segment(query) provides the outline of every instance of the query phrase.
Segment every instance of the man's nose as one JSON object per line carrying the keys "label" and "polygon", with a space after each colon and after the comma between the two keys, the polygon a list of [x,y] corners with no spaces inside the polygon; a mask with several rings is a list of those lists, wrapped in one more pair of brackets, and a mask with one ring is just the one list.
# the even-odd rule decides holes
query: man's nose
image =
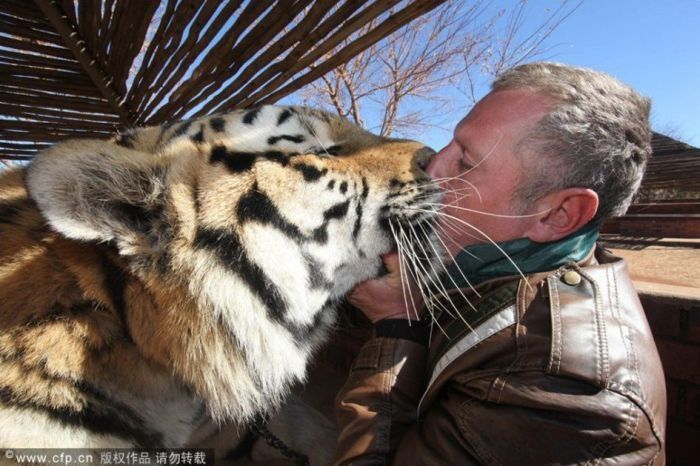
{"label": "man's nose", "polygon": [[447,146],[440,151],[431,157],[427,166],[424,170],[432,179],[440,178],[444,176],[443,172],[443,161],[446,155]]}

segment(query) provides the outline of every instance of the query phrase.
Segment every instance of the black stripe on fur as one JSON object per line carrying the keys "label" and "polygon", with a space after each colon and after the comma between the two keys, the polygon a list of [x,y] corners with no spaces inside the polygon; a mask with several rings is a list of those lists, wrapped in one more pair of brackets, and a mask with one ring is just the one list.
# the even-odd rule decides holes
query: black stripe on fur
{"label": "black stripe on fur", "polygon": [[34,202],[28,198],[23,198],[15,200],[0,202],[0,223],[8,223],[6,224],[14,223],[17,217],[21,215],[26,210],[35,208]]}
{"label": "black stripe on fur", "polygon": [[278,151],[267,151],[261,155],[261,158],[278,163],[281,165],[286,167],[289,163],[289,158],[298,154],[292,153],[286,154],[282,152]]}
{"label": "black stripe on fur", "polygon": [[218,145],[212,148],[210,155],[210,163],[214,164],[219,163],[223,163],[230,172],[239,173],[250,170],[254,163],[256,158],[259,154],[250,152],[230,152],[224,146]]}
{"label": "black stripe on fur", "polygon": [[242,120],[244,124],[250,125],[253,124],[258,115],[259,111],[260,113],[260,108],[254,108],[245,113]]}
{"label": "black stripe on fur", "polygon": [[295,135],[287,135],[273,136],[269,137],[267,141],[269,145],[274,145],[278,142],[282,140],[289,141],[295,143],[301,143],[306,140],[305,136],[300,134]]}
{"label": "black stripe on fur", "polygon": [[195,236],[195,247],[213,252],[228,269],[241,278],[251,292],[264,304],[268,318],[286,328],[297,342],[307,341],[309,337],[316,329],[317,324],[303,325],[296,324],[286,320],[287,305],[279,289],[269,278],[262,269],[249,258],[237,236],[233,233],[219,229],[200,227]]}
{"label": "black stripe on fur", "polygon": [[324,222],[321,226],[318,227],[313,231],[312,236],[313,241],[321,244],[325,244],[328,240],[328,234],[327,229],[328,223]]}
{"label": "black stripe on fur", "polygon": [[340,219],[344,218],[347,214],[349,207],[350,200],[347,200],[343,202],[336,204],[332,206],[323,213],[324,219],[328,221],[332,219]]}
{"label": "black stripe on fur", "polygon": [[199,214],[201,210],[201,204],[199,196],[199,185],[198,180],[195,180],[194,185],[193,183],[191,194],[192,192],[192,204],[194,208],[195,218],[198,218]]}
{"label": "black stripe on fur", "polygon": [[244,172],[250,170],[254,165],[258,159],[264,159],[278,163],[283,166],[287,166],[289,162],[289,158],[298,154],[286,154],[279,151],[269,151],[261,153],[251,152],[237,152],[229,151],[225,146],[217,145],[212,148],[210,155],[210,163],[214,164],[219,163],[223,163],[230,172],[237,173]]}
{"label": "black stripe on fur", "polygon": [[309,182],[313,182],[318,180],[328,172],[328,169],[325,168],[320,170],[314,166],[301,163],[300,164],[292,165],[294,169],[302,173],[305,181]]}
{"label": "black stripe on fur", "polygon": [[240,198],[237,208],[238,217],[241,222],[254,221],[273,226],[295,241],[300,241],[304,236],[297,226],[284,219],[278,209],[267,195],[258,189],[257,182],[247,193]]}
{"label": "black stripe on fur", "polygon": [[369,192],[369,186],[366,178],[364,177],[362,177],[362,183],[363,189],[361,194],[361,198],[364,200],[366,200],[368,196]]}
{"label": "black stripe on fur", "polygon": [[284,109],[280,114],[278,118],[277,125],[277,126],[281,125],[286,121],[294,114],[293,110],[289,109]]}
{"label": "black stripe on fur", "polygon": [[356,241],[360,231],[363,212],[362,202],[358,201],[356,205],[355,212],[356,216],[355,223],[353,229],[352,236],[354,241]]}
{"label": "black stripe on fur", "polygon": [[198,132],[191,136],[191,140],[196,144],[200,144],[204,142],[204,124],[200,124],[200,128]]}
{"label": "black stripe on fur", "polygon": [[170,129],[173,126],[179,122],[175,121],[170,121],[163,123],[160,127],[160,132],[157,141],[156,146],[159,146],[162,142],[166,142],[168,141],[164,139],[166,135],[166,134]]}
{"label": "black stripe on fur", "polygon": [[213,131],[218,132],[224,132],[225,128],[225,120],[221,117],[212,117],[209,121],[209,123]]}
{"label": "black stripe on fur", "polygon": [[126,311],[126,296],[125,296],[127,281],[127,273],[110,258],[106,252],[102,252],[102,259],[101,264],[104,277],[103,284],[118,315],[124,329],[125,335],[128,341],[133,341]]}
{"label": "black stripe on fur", "polygon": [[0,403],[10,406],[34,411],[43,414],[67,427],[79,427],[97,434],[104,434],[113,435],[132,441],[140,448],[164,448],[164,440],[161,434],[148,429],[139,415],[127,406],[114,400],[109,399],[93,387],[85,383],[73,383],[74,388],[82,392],[86,399],[85,404],[78,410],[62,407],[49,406],[37,403],[28,398],[23,394],[15,393],[10,386],[0,387]]}
{"label": "black stripe on fur", "polygon": [[328,240],[328,233],[327,229],[330,220],[335,219],[341,219],[347,215],[350,201],[349,200],[336,204],[332,206],[323,213],[324,219],[323,224],[316,228],[313,232],[311,238],[314,241],[321,244],[325,244]]}
{"label": "black stripe on fur", "polygon": [[187,133],[193,121],[191,120],[185,120],[185,121],[181,123],[179,127],[174,131],[170,138],[171,139],[181,136]]}
{"label": "black stripe on fur", "polygon": [[[164,446],[163,436],[159,433],[148,429],[142,417],[130,407],[116,400],[110,398],[93,385],[85,381],[75,381],[55,375],[47,369],[45,360],[30,364],[23,356],[23,350],[13,355],[0,355],[0,360],[19,364],[23,371],[39,373],[42,380],[47,384],[66,383],[74,390],[82,395],[83,403],[78,409],[66,406],[51,405],[51,401],[43,401],[35,398],[43,394],[16,393],[10,386],[0,387],[0,403],[10,406],[31,410],[42,413],[66,426],[80,427],[98,434],[110,434],[129,440],[133,440],[136,445],[143,448],[159,448]],[[79,305],[73,306],[70,312],[82,312],[95,306],[88,301]],[[63,317],[56,315],[57,319]]]}
{"label": "black stripe on fur", "polygon": [[323,151],[319,154],[333,155],[335,156],[339,154],[342,149],[342,145],[333,145],[323,149]]}
{"label": "black stripe on fur", "polygon": [[304,258],[306,262],[307,268],[309,275],[309,279],[310,285],[312,289],[318,289],[329,290],[333,288],[333,283],[328,280],[323,274],[321,264],[318,263],[314,258],[307,254],[304,254]]}
{"label": "black stripe on fur", "polygon": [[287,306],[277,286],[270,280],[262,269],[249,258],[238,237],[234,233],[220,229],[200,227],[196,234],[194,243],[197,248],[209,250],[215,254],[223,264],[243,280],[251,291],[255,295],[263,302],[267,309],[268,317],[285,325],[284,317]]}

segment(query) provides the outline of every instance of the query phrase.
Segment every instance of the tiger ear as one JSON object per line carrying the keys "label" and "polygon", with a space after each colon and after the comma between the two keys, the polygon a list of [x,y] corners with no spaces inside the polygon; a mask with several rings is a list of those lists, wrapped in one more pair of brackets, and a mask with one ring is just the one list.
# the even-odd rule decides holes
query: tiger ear
{"label": "tiger ear", "polygon": [[38,155],[27,170],[26,183],[29,193],[52,228],[67,237],[80,240],[97,241],[114,241],[123,254],[137,254],[145,248],[157,248],[158,236],[157,228],[164,213],[165,178],[167,171],[167,160],[152,154],[133,150],[102,140],[71,140],[56,145]]}

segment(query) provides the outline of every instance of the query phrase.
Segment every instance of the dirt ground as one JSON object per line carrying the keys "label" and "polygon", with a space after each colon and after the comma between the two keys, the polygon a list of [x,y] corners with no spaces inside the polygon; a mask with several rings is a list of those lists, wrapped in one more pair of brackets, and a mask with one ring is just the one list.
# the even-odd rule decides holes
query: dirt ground
{"label": "dirt ground", "polygon": [[687,288],[687,292],[692,295],[700,294],[700,248],[692,248],[661,246],[649,246],[642,249],[628,249],[610,248],[613,253],[626,259],[628,263],[631,277],[635,283],[640,282],[644,284],[645,289],[652,284],[669,285],[678,291],[683,292],[682,288]]}

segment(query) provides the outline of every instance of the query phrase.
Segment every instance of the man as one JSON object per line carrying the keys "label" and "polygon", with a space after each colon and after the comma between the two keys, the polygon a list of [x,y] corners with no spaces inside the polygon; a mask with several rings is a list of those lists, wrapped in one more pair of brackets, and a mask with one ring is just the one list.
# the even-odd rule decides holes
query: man
{"label": "man", "polygon": [[649,101],[609,76],[589,70],[550,63],[534,63],[516,67],[496,79],[489,94],[456,126],[453,139],[430,163],[426,170],[445,190],[439,229],[454,261],[441,281],[449,290],[451,300],[433,309],[450,309],[454,304],[461,314],[443,312],[431,327],[429,318],[408,323],[406,306],[413,307],[403,296],[397,256],[386,256],[387,276],[358,285],[349,299],[375,323],[376,336],[363,347],[336,402],[341,433],[335,458],[338,464],[470,464],[517,465],[566,464],[663,464],[666,397],[662,369],[645,317],[626,271],[624,262],[595,247],[601,219],[625,212],[638,187],[650,152]]}

